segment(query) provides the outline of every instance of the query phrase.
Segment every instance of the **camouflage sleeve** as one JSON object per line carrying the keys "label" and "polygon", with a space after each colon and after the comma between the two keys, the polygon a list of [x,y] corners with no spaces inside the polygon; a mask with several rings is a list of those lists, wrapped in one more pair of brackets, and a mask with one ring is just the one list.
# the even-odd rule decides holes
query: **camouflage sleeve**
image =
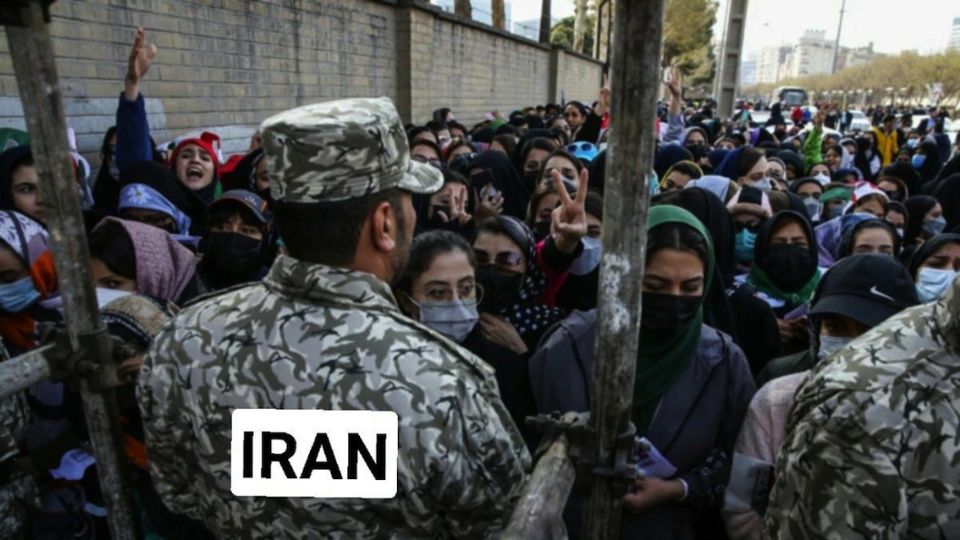
{"label": "camouflage sleeve", "polygon": [[438,445],[458,451],[446,452],[437,497],[447,522],[445,528],[453,537],[480,538],[503,529],[524,485],[526,472],[530,465],[530,457],[519,433],[498,395],[495,381],[489,379],[476,386],[467,379],[461,379],[458,385],[459,414],[452,419]]}
{"label": "camouflage sleeve", "polygon": [[196,464],[191,461],[195,455],[192,437],[187,436],[183,410],[185,406],[180,388],[178,362],[172,357],[177,349],[172,329],[169,327],[157,335],[151,348],[145,358],[138,381],[137,396],[143,424],[144,439],[148,452],[149,473],[155,489],[163,502],[171,512],[199,519],[197,499],[193,490],[194,483],[199,476]]}
{"label": "camouflage sleeve", "polygon": [[[817,407],[808,409],[805,416],[790,419],[793,426],[788,433],[777,463],[776,477],[764,523],[765,537],[782,539],[809,538],[905,538],[908,525],[908,501],[900,474],[886,450],[868,433],[864,431],[862,416],[853,410],[841,410],[829,401],[820,399]],[[804,409],[801,404],[797,404],[792,414]]]}

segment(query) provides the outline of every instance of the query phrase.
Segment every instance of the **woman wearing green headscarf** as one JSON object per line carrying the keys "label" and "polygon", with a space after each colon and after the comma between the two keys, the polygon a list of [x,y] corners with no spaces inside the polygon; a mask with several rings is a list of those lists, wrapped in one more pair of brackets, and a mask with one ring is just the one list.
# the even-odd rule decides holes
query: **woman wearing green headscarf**
{"label": "woman wearing green headscarf", "polygon": [[[642,313],[633,401],[632,419],[645,452],[638,453],[638,464],[643,470],[623,502],[625,512],[621,529],[623,538],[714,538],[720,528],[719,513],[732,459],[732,449],[743,418],[755,389],[746,358],[730,337],[702,323],[704,295],[713,274],[714,256],[709,233],[692,214],[678,207],[665,205],[650,208],[646,260],[642,286]],[[538,411],[589,411],[592,364],[597,322],[595,312],[576,312],[545,337],[542,346],[530,361],[530,378]],[[573,498],[566,514],[568,531],[579,531],[579,500]]]}

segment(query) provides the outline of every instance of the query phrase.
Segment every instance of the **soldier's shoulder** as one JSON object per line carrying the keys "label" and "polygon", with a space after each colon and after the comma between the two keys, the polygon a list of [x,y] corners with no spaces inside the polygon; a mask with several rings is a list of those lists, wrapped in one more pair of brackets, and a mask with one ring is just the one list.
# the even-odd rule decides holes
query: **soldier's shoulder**
{"label": "soldier's shoulder", "polygon": [[469,351],[432,329],[397,312],[393,320],[398,326],[398,331],[404,334],[404,339],[392,341],[391,348],[397,352],[409,351],[419,357],[427,364],[434,364],[441,369],[450,369],[451,375],[462,369],[466,369],[479,375],[493,377],[494,371],[492,367]]}

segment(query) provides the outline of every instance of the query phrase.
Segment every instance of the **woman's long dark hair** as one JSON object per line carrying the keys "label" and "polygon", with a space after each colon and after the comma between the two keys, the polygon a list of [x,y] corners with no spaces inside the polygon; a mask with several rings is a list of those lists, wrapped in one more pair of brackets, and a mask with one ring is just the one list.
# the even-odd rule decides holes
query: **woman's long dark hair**
{"label": "woman's long dark hair", "polygon": [[455,252],[462,252],[470,265],[475,271],[477,266],[475,256],[472,248],[462,236],[448,231],[434,230],[416,236],[411,245],[406,265],[394,288],[407,294],[412,295],[413,282],[425,272],[439,255]]}

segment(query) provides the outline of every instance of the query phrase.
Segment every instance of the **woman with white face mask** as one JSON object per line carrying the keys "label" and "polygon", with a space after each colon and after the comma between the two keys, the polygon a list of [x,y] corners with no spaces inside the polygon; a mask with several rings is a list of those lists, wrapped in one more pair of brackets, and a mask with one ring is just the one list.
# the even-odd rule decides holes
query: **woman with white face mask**
{"label": "woman with white face mask", "polygon": [[951,233],[937,235],[925,242],[919,247],[910,260],[909,269],[911,275],[915,281],[920,302],[925,303],[937,300],[949,289],[960,268],[960,235]]}
{"label": "woman with white face mask", "polygon": [[395,287],[395,294],[401,308],[407,315],[458,344],[484,360],[494,368],[502,399],[518,426],[522,426],[526,416],[533,413],[533,402],[529,387],[525,361],[510,349],[488,340],[480,330],[478,305],[483,297],[483,289],[476,280],[477,264],[473,249],[462,236],[446,231],[434,230],[417,236],[411,246],[406,268]]}

